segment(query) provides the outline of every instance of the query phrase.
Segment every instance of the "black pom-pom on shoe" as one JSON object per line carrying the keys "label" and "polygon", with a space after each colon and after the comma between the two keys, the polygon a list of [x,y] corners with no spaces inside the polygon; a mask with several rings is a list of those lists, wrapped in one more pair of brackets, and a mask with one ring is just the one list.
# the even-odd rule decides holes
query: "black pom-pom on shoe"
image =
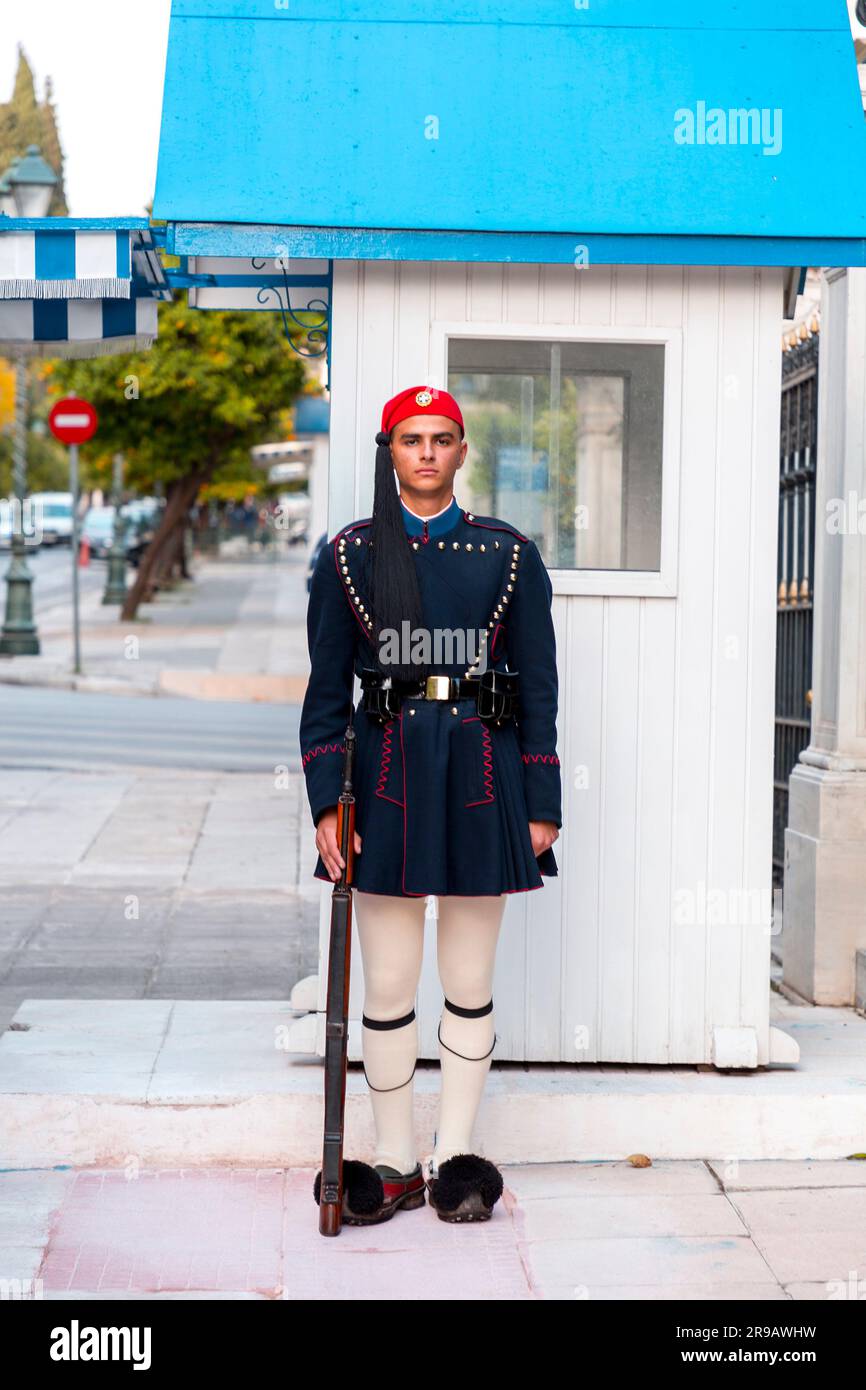
{"label": "black pom-pom on shoe", "polygon": [[492,1162],[476,1154],[458,1154],[448,1159],[439,1167],[437,1176],[427,1180],[428,1200],[442,1220],[453,1222],[477,1221],[489,1219],[496,1201],[501,1197],[504,1187],[502,1175]]}
{"label": "black pom-pom on shoe", "polygon": [[[342,1167],[343,1175],[343,1191],[342,1218],[345,1223],[358,1225],[375,1224],[389,1219],[400,1209],[411,1210],[425,1204],[425,1186],[420,1164],[409,1174],[401,1175],[388,1168],[384,1169],[385,1177],[374,1167],[361,1161],[344,1159]],[[321,1169],[314,1179],[313,1194],[318,1205],[321,1197]]]}
{"label": "black pom-pom on shoe", "polygon": [[[345,1218],[347,1206],[350,1213],[362,1216],[369,1216],[381,1208],[384,1200],[384,1185],[381,1177],[372,1166],[358,1160],[344,1159],[342,1167],[343,1179],[343,1205]],[[320,1204],[321,1186],[321,1169],[314,1179],[313,1193],[316,1203]]]}

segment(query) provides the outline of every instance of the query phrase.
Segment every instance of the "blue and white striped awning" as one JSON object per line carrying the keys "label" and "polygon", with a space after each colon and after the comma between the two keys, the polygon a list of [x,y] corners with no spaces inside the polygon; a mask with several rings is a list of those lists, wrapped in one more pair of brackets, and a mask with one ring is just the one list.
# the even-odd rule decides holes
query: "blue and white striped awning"
{"label": "blue and white striped awning", "polygon": [[157,302],[173,296],[156,248],[164,235],[161,228],[152,228],[146,219],[127,218],[85,219],[60,218],[20,219],[0,215],[0,353],[48,357],[86,357],[148,349],[157,335]]}
{"label": "blue and white striped awning", "polygon": [[99,219],[100,226],[92,228],[65,218],[43,219],[0,219],[0,298],[129,298],[132,275],[132,243],[135,232],[129,226],[109,228]]}
{"label": "blue and white striped awning", "polygon": [[30,357],[88,357],[143,350],[150,347],[157,335],[157,300],[150,298],[128,298],[78,299],[0,299],[0,357],[6,353]]}

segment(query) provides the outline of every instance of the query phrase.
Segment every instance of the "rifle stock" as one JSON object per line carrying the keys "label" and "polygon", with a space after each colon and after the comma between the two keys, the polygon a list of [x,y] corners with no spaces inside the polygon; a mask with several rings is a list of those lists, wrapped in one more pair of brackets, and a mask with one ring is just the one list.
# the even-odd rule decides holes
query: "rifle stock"
{"label": "rifle stock", "polygon": [[328,968],[324,1081],[324,1125],[322,1169],[319,1208],[319,1232],[331,1236],[339,1234],[342,1222],[343,1180],[343,1156],[350,973],[355,814],[353,779],[355,733],[351,713],[346,730],[342,772],[342,788],[338,804],[337,838],[344,865],[332,891]]}

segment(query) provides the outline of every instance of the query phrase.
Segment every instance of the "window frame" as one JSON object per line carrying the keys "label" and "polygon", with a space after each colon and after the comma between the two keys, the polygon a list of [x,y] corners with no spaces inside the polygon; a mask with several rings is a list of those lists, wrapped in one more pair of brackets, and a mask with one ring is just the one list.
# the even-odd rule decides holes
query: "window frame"
{"label": "window frame", "polygon": [[[627,327],[604,325],[435,320],[431,324],[431,365],[430,384],[445,390],[448,379],[448,343],[454,339],[544,339],[549,341],[662,345],[664,349],[663,424],[660,534],[660,566],[658,571],[548,568],[555,594],[567,595],[673,597],[677,596],[679,507],[683,387],[682,376],[682,329],[664,325]],[[455,494],[459,494],[459,473],[455,481]]]}

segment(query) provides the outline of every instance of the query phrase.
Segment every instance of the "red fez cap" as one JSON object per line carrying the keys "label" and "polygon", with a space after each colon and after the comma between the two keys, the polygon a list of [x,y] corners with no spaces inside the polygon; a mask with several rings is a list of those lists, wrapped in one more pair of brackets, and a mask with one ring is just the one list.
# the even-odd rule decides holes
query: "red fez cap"
{"label": "red fez cap", "polygon": [[460,427],[461,433],[465,433],[463,417],[459,406],[454,398],[449,392],[426,386],[415,386],[400,392],[385,404],[382,414],[381,430],[387,434],[401,421],[418,415],[443,416],[456,422]]}

